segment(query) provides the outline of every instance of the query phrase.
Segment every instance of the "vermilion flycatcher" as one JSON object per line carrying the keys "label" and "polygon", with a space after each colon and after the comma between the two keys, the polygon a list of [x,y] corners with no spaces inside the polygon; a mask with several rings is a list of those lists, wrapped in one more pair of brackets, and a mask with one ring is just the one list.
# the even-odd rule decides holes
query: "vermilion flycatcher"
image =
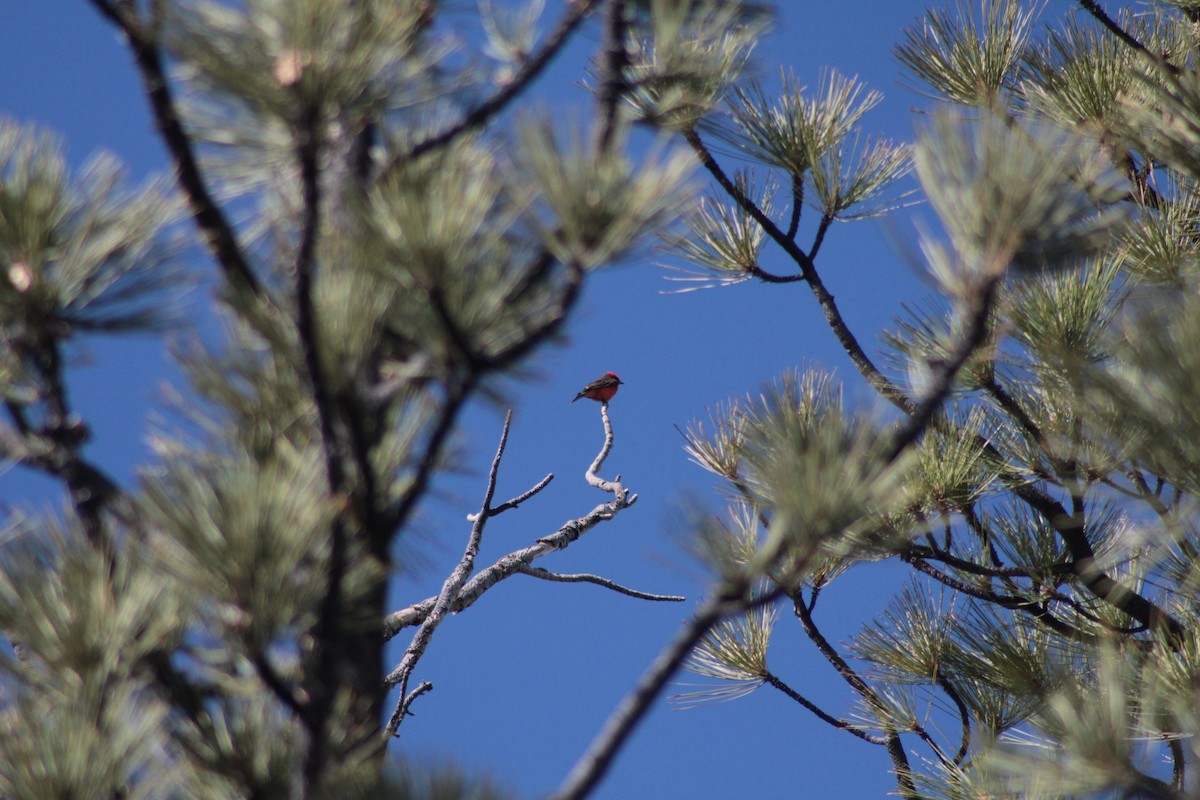
{"label": "vermilion flycatcher", "polygon": [[604,376],[586,385],[575,397],[572,402],[576,401],[581,398],[586,398],[600,402],[607,403],[617,393],[619,385],[623,383],[615,373],[607,372]]}

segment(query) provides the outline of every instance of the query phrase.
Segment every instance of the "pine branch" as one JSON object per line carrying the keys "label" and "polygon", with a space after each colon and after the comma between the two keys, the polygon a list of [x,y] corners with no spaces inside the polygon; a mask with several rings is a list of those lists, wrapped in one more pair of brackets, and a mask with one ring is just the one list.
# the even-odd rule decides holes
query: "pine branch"
{"label": "pine branch", "polygon": [[1104,27],[1126,45],[1145,56],[1156,65],[1164,67],[1173,74],[1177,74],[1181,72],[1180,68],[1167,62],[1157,55],[1153,53],[1141,42],[1118,24],[1103,9],[1100,5],[1092,0],[1078,0],[1079,5],[1090,14]]}
{"label": "pine branch", "polygon": [[1001,277],[1001,273],[986,279],[967,301],[970,305],[962,312],[965,319],[965,332],[945,361],[931,379],[924,397],[909,413],[901,428],[894,435],[888,458],[889,462],[895,460],[924,433],[931,420],[940,412],[944,402],[949,396],[956,377],[966,363],[987,340],[989,329],[989,320]]}
{"label": "pine branch", "polygon": [[994,578],[1031,578],[1029,571],[1019,567],[989,567],[956,556],[948,551],[938,547],[909,543],[902,549],[901,553],[917,558],[941,562],[962,572],[983,577]]}
{"label": "pine branch", "polygon": [[[926,398],[919,404],[883,376],[862,350],[821,281],[810,256],[789,239],[726,175],[693,128],[682,133],[701,162],[727,193],[759,223],[767,233],[800,267],[801,275],[788,278],[766,274],[754,276],[769,282],[805,281],[816,296],[828,323],[859,372],[881,395],[906,413],[909,417],[893,441],[892,454],[894,458],[920,436],[949,394],[954,377],[986,337],[988,312],[994,300],[999,278],[992,279],[981,286],[972,300],[976,307],[968,315],[968,330],[955,351],[942,366]],[[1182,627],[1160,608],[1110,578],[1096,567],[1094,555],[1081,528],[1063,522],[1070,518],[1052,498],[1027,484],[1019,475],[1001,476],[1018,497],[1040,512],[1060,534],[1071,552],[1075,569],[1090,591],[1154,630],[1164,627],[1176,642],[1182,633]],[[989,455],[1000,456],[992,443],[979,436]]]}
{"label": "pine branch", "polygon": [[1098,644],[1097,638],[1064,622],[1053,615],[1045,602],[1037,602],[1018,597],[1003,595],[961,581],[936,569],[920,558],[902,554],[899,558],[921,572],[948,587],[969,596],[1012,610],[1028,613],[1051,630],[1071,640],[1091,644]]}
{"label": "pine branch", "polygon": [[1168,737],[1167,742],[1168,748],[1171,755],[1172,769],[1171,789],[1177,794],[1185,789],[1187,764],[1181,741],[1178,737]]}
{"label": "pine branch", "polygon": [[132,52],[159,131],[174,163],[180,184],[188,198],[194,220],[226,280],[234,290],[244,290],[268,302],[269,295],[256,276],[237,238],[234,228],[208,189],[198,163],[193,142],[183,125],[163,64],[163,57],[151,26],[138,18],[133,3],[117,3],[112,0],[90,0],[93,6],[122,32]]}
{"label": "pine branch", "polygon": [[490,97],[465,115],[460,121],[438,133],[393,156],[376,177],[376,181],[381,180],[401,165],[432,151],[448,145],[461,136],[484,126],[497,116],[539,76],[555,55],[559,53],[581,22],[596,6],[599,0],[579,0],[573,3],[537,53],[525,61],[512,79]]}
{"label": "pine branch", "polygon": [[295,714],[298,719],[309,725],[310,711],[309,705],[301,699],[278,673],[264,652],[259,651],[254,653],[252,660],[259,678],[268,689]]}
{"label": "pine branch", "polygon": [[803,178],[794,174],[791,179],[792,187],[791,193],[792,197],[791,203],[792,205],[788,227],[784,235],[788,239],[794,241],[797,234],[803,209],[804,189],[804,185]]}
{"label": "pine branch", "polygon": [[811,258],[815,259],[819,252],[829,228],[834,220],[833,216],[826,214],[822,218],[819,224],[811,246],[809,252]]}
{"label": "pine branch", "polygon": [[1092,594],[1146,626],[1157,634],[1165,634],[1167,644],[1174,650],[1178,650],[1185,638],[1186,631],[1182,624],[1163,609],[1112,578],[1099,567],[1094,551],[1088,539],[1082,518],[1069,512],[1059,503],[1041,490],[1026,483],[1012,489],[1018,496],[1041,514],[1063,540],[1071,557],[1070,568]]}
{"label": "pine branch", "polygon": [[969,750],[971,738],[971,719],[969,710],[958,691],[946,676],[938,674],[937,684],[951,700],[959,712],[962,731],[960,747],[953,760],[955,766],[961,765]]}
{"label": "pine branch", "polygon": [[11,400],[5,403],[16,430],[6,430],[2,447],[5,457],[58,479],[65,485],[72,507],[89,543],[108,560],[111,572],[115,553],[105,514],[112,514],[132,530],[138,529],[133,504],[114,480],[83,456],[82,446],[90,436],[88,428],[72,409],[63,369],[62,343],[56,334],[33,321],[34,329],[29,337],[27,358],[34,371],[38,386],[38,399],[43,409],[39,426],[30,422],[23,406]]}
{"label": "pine branch", "polygon": [[[885,706],[874,691],[830,644],[816,626],[810,610],[798,592],[791,594],[796,615],[804,631],[822,655],[855,692],[874,708],[885,711]],[[884,731],[885,745],[892,761],[897,780],[900,795],[908,800],[917,800],[920,796],[911,777],[911,768],[897,730],[888,722],[885,713],[880,715]]]}
{"label": "pine branch", "polygon": [[720,166],[695,130],[690,129],[682,132],[685,140],[695,152],[699,161],[714,178],[726,193],[754,218],[772,238],[802,266],[802,272],[796,275],[782,276],[767,272],[756,266],[748,267],[750,275],[767,283],[789,283],[806,280],[806,276],[803,271],[803,264],[808,263],[808,256],[793,242],[778,227],[728,176]]}
{"label": "pine branch", "polygon": [[[554,334],[564,323],[568,314],[578,300],[583,283],[584,271],[578,263],[570,262],[563,265],[567,273],[563,289],[554,312],[534,327],[526,331],[520,339],[507,347],[486,357],[482,365],[490,370],[499,370],[507,367],[531,352],[533,348]],[[529,277],[524,286],[530,286],[544,275],[556,263],[549,251],[543,249],[531,262],[527,270]]]}
{"label": "pine branch", "polygon": [[459,383],[446,386],[446,395],[440,407],[438,417],[425,443],[416,471],[398,500],[393,503],[387,514],[387,525],[390,530],[395,531],[404,527],[419,501],[424,495],[437,465],[441,459],[443,449],[454,427],[460,412],[475,383],[475,379],[469,378]]}
{"label": "pine branch", "polygon": [[626,0],[608,0],[608,13],[606,21],[604,67],[600,80],[600,90],[598,99],[599,113],[597,120],[599,128],[597,146],[600,151],[610,150],[613,145],[619,122],[619,106],[621,98],[628,89],[625,76],[630,60],[626,45],[628,24]]}
{"label": "pine branch", "polygon": [[[302,202],[299,241],[294,268],[296,299],[296,328],[308,381],[317,415],[320,447],[324,459],[327,497],[339,496],[346,488],[342,448],[335,421],[335,408],[318,355],[318,330],[313,293],[317,240],[321,224],[320,158],[322,147],[319,111],[311,107],[304,110],[294,129],[296,140],[296,159],[299,165]],[[310,732],[303,768],[307,786],[315,787],[324,768],[328,749],[327,732],[339,683],[337,672],[340,664],[348,658],[343,622],[345,604],[344,581],[347,570],[348,530],[340,513],[332,520],[325,591],[312,632],[314,642],[311,670],[306,670],[308,703],[300,717]]]}
{"label": "pine branch", "polygon": [[886,399],[908,414],[913,413],[916,404],[882,374],[869,358],[845,322],[833,297],[824,286],[810,256],[793,241],[729,179],[694,129],[683,131],[684,139],[693,149],[701,163],[728,194],[761,225],[763,229],[793,260],[800,269],[800,275],[778,276],[754,267],[751,275],[768,283],[806,282],[823,311],[827,323],[861,375]]}

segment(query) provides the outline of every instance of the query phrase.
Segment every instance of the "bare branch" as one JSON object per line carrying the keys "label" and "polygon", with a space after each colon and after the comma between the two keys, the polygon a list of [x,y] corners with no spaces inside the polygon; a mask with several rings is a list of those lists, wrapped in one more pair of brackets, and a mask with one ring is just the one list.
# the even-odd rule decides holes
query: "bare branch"
{"label": "bare branch", "polygon": [[407,682],[429,643],[436,629],[450,612],[473,569],[475,559],[478,554],[495,491],[500,463],[504,453],[511,424],[512,414],[511,409],[506,415],[499,446],[491,464],[483,501],[479,513],[475,514],[467,545],[459,562],[444,583],[442,589],[414,636],[399,664],[385,679],[385,686],[401,685],[401,699],[385,730],[385,738],[393,737],[403,719],[407,699]]}
{"label": "bare branch", "polygon": [[493,508],[489,509],[488,513],[492,516],[496,516],[504,512],[517,507],[522,503],[531,498],[542,490],[555,478],[552,472],[534,486],[525,492]]}
{"label": "bare branch", "polygon": [[615,495],[615,502],[623,507],[631,506],[637,499],[637,494],[629,496],[627,488],[621,483],[621,476],[617,475],[614,481],[608,481],[602,478],[597,474],[611,450],[614,442],[614,436],[612,427],[608,414],[608,402],[602,402],[600,411],[605,433],[605,439],[600,451],[585,474],[585,479],[590,485]]}
{"label": "bare branch", "polygon": [[[631,500],[623,506],[615,501],[599,505],[585,516],[569,521],[554,533],[537,539],[537,543],[507,554],[485,569],[481,570],[464,585],[449,608],[450,613],[457,613],[471,606],[490,588],[506,578],[521,571],[522,566],[550,553],[566,548],[586,532],[602,522],[614,518],[620,510],[633,504]],[[437,597],[432,597],[387,616],[384,621],[384,638],[389,640],[405,628],[421,624],[428,616],[436,603]]]}
{"label": "bare branch", "polygon": [[428,681],[422,681],[418,686],[401,699],[393,716],[389,723],[390,728],[393,724],[398,727],[400,720],[407,716],[411,715],[410,707],[415,700],[422,695],[431,691],[434,687],[432,683]]}
{"label": "bare branch", "polygon": [[544,580],[555,582],[583,582],[592,583],[631,597],[652,601],[679,602],[686,600],[684,596],[654,594],[633,589],[623,586],[603,577],[591,574],[564,574],[551,572],[542,568],[532,566],[528,564],[523,564],[518,567],[518,572]]}

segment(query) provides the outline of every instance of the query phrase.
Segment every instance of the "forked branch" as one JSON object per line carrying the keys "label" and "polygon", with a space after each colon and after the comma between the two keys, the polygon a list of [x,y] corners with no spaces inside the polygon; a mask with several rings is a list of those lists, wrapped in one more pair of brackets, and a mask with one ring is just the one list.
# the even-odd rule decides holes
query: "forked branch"
{"label": "forked branch", "polygon": [[487,520],[530,499],[549,484],[554,475],[548,475],[528,490],[499,505],[493,505],[500,463],[505,450],[511,423],[511,410],[506,416],[500,442],[489,472],[484,498],[479,511],[467,517],[473,526],[463,555],[437,595],[389,615],[384,621],[384,639],[389,640],[406,627],[419,626],[399,663],[383,681],[386,688],[399,687],[399,699],[385,730],[386,739],[394,738],[414,699],[434,688],[426,681],[410,692],[407,685],[437,628],[446,617],[470,606],[489,589],[504,579],[516,574],[525,574],[552,582],[589,582],[635,598],[653,601],[683,601],[682,597],[644,592],[628,588],[609,579],[590,574],[561,575],[531,565],[534,560],[564,548],[600,522],[611,519],[637,500],[620,482],[620,475],[613,481],[603,480],[597,473],[613,446],[614,438],[605,403],[601,409],[605,432],[603,447],[586,472],[587,483],[615,495],[613,500],[596,507],[585,516],[570,521],[551,534],[537,539],[535,543],[508,554],[478,573],[473,573]]}

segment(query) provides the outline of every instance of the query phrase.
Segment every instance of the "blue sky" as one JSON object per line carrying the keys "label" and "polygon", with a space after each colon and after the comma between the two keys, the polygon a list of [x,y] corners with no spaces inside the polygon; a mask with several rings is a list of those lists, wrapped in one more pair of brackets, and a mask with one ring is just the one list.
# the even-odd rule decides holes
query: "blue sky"
{"label": "blue sky", "polygon": [[[596,404],[568,402],[581,385],[611,369],[627,383],[610,407],[617,441],[603,474],[621,474],[640,502],[539,565],[562,573],[586,570],[646,591],[685,594],[686,604],[650,604],[587,585],[548,584],[518,575],[440,627],[413,680],[432,680],[436,690],[418,700],[396,749],[421,762],[450,761],[487,775],[526,798],[545,794],[559,783],[609,714],[704,592],[705,573],[686,553],[681,507],[720,507],[720,497],[703,471],[688,462],[677,430],[727,398],[753,393],[783,371],[808,365],[837,370],[851,396],[872,403],[804,285],[754,285],[672,295],[658,255],[651,252],[593,276],[561,343],[540,349],[526,364],[526,376],[502,384],[515,416],[497,495],[515,496],[552,471],[557,477],[542,495],[489,524],[479,564],[528,544],[607,499],[582,479],[603,438]],[[595,796],[599,798],[812,797],[879,797],[895,788],[885,751],[832,729],[778,693],[768,688],[733,702],[682,711],[661,702],[642,725]],[[44,125],[64,136],[76,165],[100,147],[116,153],[137,178],[160,170],[165,163],[127,54],[114,34],[84,0],[8,3],[0,37],[0,114]],[[927,4],[925,0],[780,2],[779,23],[754,57],[765,78],[790,67],[804,84],[815,84],[822,66],[860,77],[886,97],[865,120],[865,131],[907,141],[925,98],[904,87],[890,49]],[[148,338],[88,341],[69,377],[73,400],[96,434],[87,453],[129,485],[148,453],[145,443],[165,382],[178,380],[165,358],[164,340]],[[915,209],[880,220],[835,225],[817,264],[867,352],[878,355],[878,335],[905,302],[918,302],[929,293],[912,261]],[[398,548],[397,608],[434,594],[467,540],[466,514],[477,508],[501,428],[503,409],[479,403],[469,409],[458,442],[465,458],[461,471],[438,480],[412,537]],[[903,573],[886,565],[870,565],[824,592],[817,616],[831,642],[844,641],[903,585]],[[850,713],[851,694],[808,644],[785,610],[769,657],[781,678],[838,716]],[[578,50],[557,61],[535,94],[541,101],[586,110],[587,98],[572,85],[582,77]],[[54,498],[46,483],[16,469],[0,477],[5,503]],[[401,635],[391,665],[408,640]],[[582,42],[594,46],[594,28]]]}

